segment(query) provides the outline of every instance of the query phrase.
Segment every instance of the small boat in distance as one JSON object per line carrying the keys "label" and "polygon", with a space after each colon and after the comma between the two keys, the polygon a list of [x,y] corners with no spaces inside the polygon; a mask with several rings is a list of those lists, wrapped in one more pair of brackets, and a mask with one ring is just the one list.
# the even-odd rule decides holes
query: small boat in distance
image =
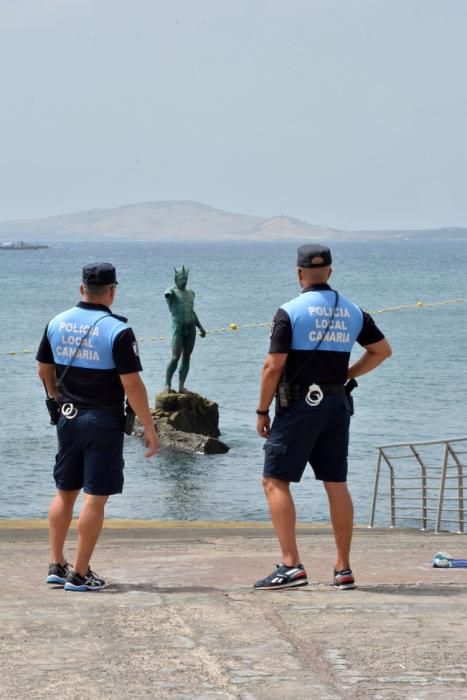
{"label": "small boat in distance", "polygon": [[33,244],[27,243],[23,241],[15,242],[8,241],[4,242],[0,245],[0,250],[32,250],[45,249],[49,247],[48,245]]}

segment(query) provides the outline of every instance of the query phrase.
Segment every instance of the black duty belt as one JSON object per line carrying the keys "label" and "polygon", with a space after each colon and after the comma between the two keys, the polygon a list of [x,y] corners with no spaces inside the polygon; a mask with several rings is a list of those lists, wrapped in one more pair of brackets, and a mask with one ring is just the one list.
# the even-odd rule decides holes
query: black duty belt
{"label": "black duty belt", "polygon": [[113,412],[123,414],[123,405],[115,406],[117,405],[87,405],[77,404],[72,401],[59,401],[58,404],[60,408],[64,405],[68,405],[71,404],[81,411],[100,410],[108,412]]}
{"label": "black duty belt", "polygon": [[117,416],[123,417],[123,407],[118,408],[114,406],[83,406],[81,405],[77,406],[72,402],[60,402],[57,404],[61,414],[70,421],[77,416],[79,412],[94,411],[104,411],[107,413],[113,413]]}
{"label": "black duty belt", "polygon": [[[319,383],[319,387],[321,390],[324,396],[329,395],[345,395],[345,386],[342,384],[324,384]],[[308,394],[311,385],[307,385],[291,384],[290,387],[290,396],[292,400],[298,400],[304,397]]]}

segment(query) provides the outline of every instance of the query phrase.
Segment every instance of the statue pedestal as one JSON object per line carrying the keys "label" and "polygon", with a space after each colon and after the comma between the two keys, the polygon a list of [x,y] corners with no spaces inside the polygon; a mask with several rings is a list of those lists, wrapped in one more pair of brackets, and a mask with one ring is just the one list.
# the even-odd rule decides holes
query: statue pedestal
{"label": "statue pedestal", "polygon": [[155,409],[152,413],[154,421],[162,446],[169,446],[192,452],[201,452],[207,454],[222,454],[228,452],[229,447],[219,440],[219,417],[218,404],[196,393],[178,393],[172,391],[159,393],[156,397]]}

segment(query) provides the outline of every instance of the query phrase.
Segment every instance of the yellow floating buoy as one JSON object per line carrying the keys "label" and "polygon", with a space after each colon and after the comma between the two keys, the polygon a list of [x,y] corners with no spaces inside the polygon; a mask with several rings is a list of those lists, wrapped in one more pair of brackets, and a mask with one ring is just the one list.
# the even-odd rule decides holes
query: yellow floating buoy
{"label": "yellow floating buoy", "polygon": [[239,326],[235,323],[234,322],[230,324],[230,328],[233,330],[238,330]]}
{"label": "yellow floating buoy", "polygon": [[424,306],[424,303],[420,301],[417,301],[416,303],[416,307],[420,307]]}

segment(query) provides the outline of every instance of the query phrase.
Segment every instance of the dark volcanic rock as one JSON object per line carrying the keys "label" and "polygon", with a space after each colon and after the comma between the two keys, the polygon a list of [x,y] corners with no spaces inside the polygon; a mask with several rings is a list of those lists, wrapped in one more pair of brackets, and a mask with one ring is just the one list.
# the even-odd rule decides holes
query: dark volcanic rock
{"label": "dark volcanic rock", "polygon": [[197,433],[217,438],[221,434],[218,427],[219,419],[218,404],[195,393],[162,392],[156,396],[156,408],[155,412],[156,420],[159,416],[166,418],[170,426],[179,431],[190,433]]}
{"label": "dark volcanic rock", "polygon": [[156,407],[153,413],[154,421],[162,446],[168,446],[190,451],[201,452],[208,454],[222,454],[228,451],[229,447],[216,438],[221,434],[218,427],[219,419],[218,404],[195,393],[177,393],[172,391],[159,393],[156,397]]}

